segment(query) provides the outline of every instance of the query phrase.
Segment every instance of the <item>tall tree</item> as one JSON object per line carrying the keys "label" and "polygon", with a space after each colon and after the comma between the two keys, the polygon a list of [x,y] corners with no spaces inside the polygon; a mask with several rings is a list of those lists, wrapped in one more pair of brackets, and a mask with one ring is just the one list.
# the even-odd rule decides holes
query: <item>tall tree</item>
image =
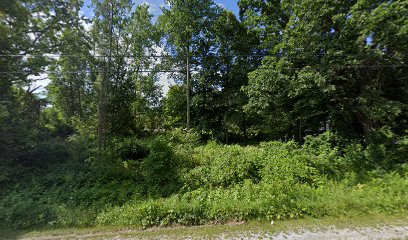
{"label": "tall tree", "polygon": [[54,62],[52,67],[53,71],[50,75],[51,83],[47,86],[48,92],[48,96],[51,100],[54,107],[62,111],[64,118],[68,119],[75,117],[82,119],[86,116],[89,117],[89,113],[93,110],[87,109],[93,91],[91,87],[92,83],[90,75],[91,73],[92,57],[90,53],[92,46],[89,44],[90,40],[89,35],[81,24],[79,24],[63,31],[61,38],[60,57]]}
{"label": "tall tree", "polygon": [[215,21],[219,9],[213,0],[194,0],[190,1],[176,0],[167,0],[166,2],[170,8],[162,8],[163,13],[159,18],[159,25],[161,29],[166,35],[166,40],[168,44],[168,49],[174,57],[175,63],[175,68],[179,70],[183,69],[185,74],[184,81],[186,92],[186,126],[188,130],[191,126],[191,89],[190,78],[191,72],[190,70],[196,66],[193,59],[194,52],[198,49],[198,45],[201,39],[208,39],[209,29]]}
{"label": "tall tree", "polygon": [[[99,37],[95,45],[94,53],[99,54],[103,57],[103,61],[101,58],[101,67],[98,78],[99,80],[99,92],[98,115],[98,144],[100,148],[105,147],[107,139],[108,125],[108,109],[107,111],[108,93],[110,90],[110,81],[112,69],[112,54],[114,46],[114,33],[115,27],[121,29],[118,25],[122,19],[120,18],[119,13],[120,10],[125,10],[130,11],[131,7],[131,2],[126,0],[118,2],[115,0],[105,0],[101,2],[94,0],[93,2],[95,7],[94,26],[94,40],[99,34]],[[118,41],[116,41],[117,46],[119,46]]]}
{"label": "tall tree", "polygon": [[226,142],[230,140],[237,141],[241,141],[246,138],[249,126],[248,115],[244,113],[242,107],[246,104],[247,99],[241,88],[247,85],[248,78],[247,77],[248,72],[253,71],[260,63],[260,58],[258,51],[259,38],[253,31],[249,31],[236,17],[232,12],[223,9],[218,16],[211,29],[210,40],[200,42],[200,51],[197,51],[195,59],[201,67],[195,81],[194,89],[193,108],[195,119],[195,125],[202,133],[217,133],[217,138]]}
{"label": "tall tree", "polygon": [[[133,134],[139,132],[137,118],[141,114],[134,111],[141,106],[133,102],[139,101],[142,96],[148,98],[141,86],[141,82],[153,81],[155,86],[157,80],[155,68],[156,61],[155,57],[155,47],[158,43],[158,35],[152,22],[152,16],[149,12],[148,5],[140,5],[134,8],[132,2],[127,0],[108,0],[100,2],[95,0],[95,12],[93,32],[96,43],[95,53],[99,58],[100,69],[99,86],[99,140],[100,146],[105,146],[107,136],[124,135]],[[145,100],[144,105],[150,102]],[[153,93],[159,94],[158,90]]]}

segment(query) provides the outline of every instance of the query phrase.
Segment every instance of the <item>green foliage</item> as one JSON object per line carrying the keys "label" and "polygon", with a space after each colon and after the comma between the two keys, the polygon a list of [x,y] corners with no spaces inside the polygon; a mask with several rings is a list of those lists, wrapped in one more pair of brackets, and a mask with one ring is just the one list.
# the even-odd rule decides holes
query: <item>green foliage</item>
{"label": "green foliage", "polygon": [[317,137],[308,137],[304,145],[300,146],[292,141],[287,143],[277,142],[265,142],[256,147],[251,146],[243,147],[236,145],[217,145],[214,141],[202,147],[195,148],[193,157],[198,166],[187,173],[183,176],[187,188],[210,187],[228,187],[235,184],[241,183],[247,180],[256,183],[261,181],[266,182],[271,182],[286,184],[286,188],[297,183],[307,184],[311,186],[316,186],[326,177],[332,178],[344,176],[346,162],[340,155],[339,149],[334,146],[334,135],[329,132],[325,134]]}
{"label": "green foliage", "polygon": [[123,174],[127,177],[134,179],[138,186],[144,189],[144,191],[153,196],[166,196],[177,190],[178,180],[178,171],[180,163],[179,157],[174,151],[167,139],[163,137],[159,137],[146,140],[142,140],[134,138],[119,138],[113,141],[105,151],[96,155],[97,157],[94,161],[95,166],[102,168],[108,167],[117,169],[117,166],[121,166],[131,175]]}
{"label": "green foliage", "polygon": [[36,167],[40,167],[44,168],[55,164],[59,164],[65,161],[70,158],[67,148],[66,144],[59,142],[43,142],[28,150],[21,158],[20,161],[29,166]]}
{"label": "green foliage", "polygon": [[359,138],[385,126],[397,129],[398,134],[402,134],[406,125],[407,116],[404,112],[407,106],[407,82],[403,80],[407,74],[406,59],[406,42],[400,38],[406,36],[404,25],[407,21],[406,1],[355,1],[351,2],[337,1],[310,0],[300,1],[273,1],[275,2],[240,0],[241,15],[248,26],[259,31],[260,37],[264,39],[264,49],[271,52],[264,58],[260,67],[249,75],[249,83],[245,90],[249,97],[249,101],[246,107],[248,113],[260,116],[260,125],[265,128],[256,126],[260,131],[270,133],[272,137],[293,136],[300,140],[305,134],[320,133],[322,129],[333,128],[340,134],[349,138]]}
{"label": "green foliage", "polygon": [[[94,15],[90,31],[84,23],[91,23],[79,14],[84,1],[35,1],[9,0],[0,2],[0,145],[0,227],[27,228],[50,226],[82,226],[105,224],[148,226],[178,224],[189,225],[247,219],[277,219],[399,212],[407,210],[408,140],[406,130],[408,126],[407,77],[408,2],[403,0],[385,1],[361,0],[357,1],[323,0],[282,1],[240,0],[240,19],[211,0],[168,0],[155,25],[148,4],[136,6],[129,0],[92,0]],[[176,82],[164,99],[158,82],[160,70],[176,70],[170,75]],[[47,88],[49,95],[38,94],[33,82],[47,69],[51,80]],[[214,140],[228,144],[255,141],[256,145],[248,146],[218,144]],[[192,130],[182,130],[186,122],[191,122]],[[169,55],[158,60],[156,53]],[[190,84],[184,80],[191,74]],[[199,145],[210,139],[206,145]]]}
{"label": "green foliage", "polygon": [[333,133],[328,131],[316,137],[309,136],[305,137],[305,141],[302,148],[307,154],[311,156],[309,161],[311,165],[315,167],[319,174],[328,176],[333,177],[340,177],[344,176],[344,173],[348,171],[353,171],[353,169],[348,166],[347,163],[342,156],[341,148],[341,144],[343,143],[342,139]]}
{"label": "green foliage", "polygon": [[[97,155],[91,152],[79,154],[84,143],[79,139],[72,139],[70,144],[62,148],[58,145],[45,144],[34,153],[39,156],[31,156],[44,164],[43,169],[33,168],[33,173],[19,184],[8,186],[7,191],[1,193],[0,212],[3,217],[0,221],[0,225],[5,225],[16,228],[24,228],[48,225],[71,226],[85,226],[93,224],[97,213],[110,207],[121,205],[134,198],[140,198],[146,194],[153,196],[166,196],[178,190],[179,182],[178,178],[179,160],[167,141],[163,138],[154,139],[143,141],[132,138],[115,140],[104,152]],[[67,150],[75,152],[78,159],[73,160]],[[57,163],[58,159],[65,160]]]}
{"label": "green foliage", "polygon": [[109,147],[105,152],[105,162],[115,162],[136,161],[140,161],[149,155],[150,151],[146,143],[138,139],[133,137],[134,138],[120,138],[113,140]]}
{"label": "green foliage", "polygon": [[[101,224],[136,225],[147,227],[155,225],[167,225],[176,224],[191,225],[232,220],[263,219],[272,219],[279,220],[311,216],[315,217],[352,215],[401,212],[407,209],[407,196],[405,190],[408,183],[404,165],[400,165],[392,172],[367,171],[367,166],[361,162],[361,158],[369,158],[370,147],[365,148],[355,143],[349,145],[344,149],[340,147],[341,141],[331,131],[316,137],[308,137],[304,144],[300,146],[293,142],[266,142],[257,147],[246,147],[221,145],[211,142],[205,146],[195,148],[193,155],[198,166],[183,174],[184,190],[180,193],[168,198],[156,200],[131,202],[98,215],[97,222]],[[356,169],[357,164],[363,165]]]}
{"label": "green foliage", "polygon": [[385,170],[395,169],[396,166],[403,163],[407,163],[406,155],[408,157],[408,142],[407,136],[399,136],[394,133],[386,128],[384,128],[379,130],[372,133],[369,137],[369,141],[370,143],[365,151],[366,158],[370,160],[370,165],[377,168],[381,168]]}
{"label": "green foliage", "polygon": [[263,219],[276,220],[299,218],[307,216],[319,217],[326,216],[349,216],[365,214],[383,213],[390,214],[407,210],[407,193],[405,189],[408,185],[407,178],[394,173],[390,173],[379,179],[373,179],[363,184],[348,186],[347,182],[329,182],[318,188],[313,188],[307,185],[297,184],[282,188],[279,184],[269,183],[254,184],[250,180],[227,189],[217,188],[212,189],[202,188],[182,194],[176,195],[166,199],[152,200],[145,202],[129,202],[123,206],[114,208],[99,215],[97,219],[98,224],[121,225],[135,225],[146,227],[157,225],[169,225],[173,224],[192,225],[233,220]]}
{"label": "green foliage", "polygon": [[[107,164],[94,164],[76,160],[65,159],[64,163],[53,164],[49,163],[45,169],[32,168],[32,173],[18,184],[8,186],[5,192],[1,192],[0,211],[4,217],[0,221],[0,225],[6,225],[15,228],[25,228],[29,227],[50,225],[71,226],[86,226],[93,223],[96,213],[107,207],[123,204],[134,196],[143,193],[143,188],[138,185],[140,179],[136,173],[131,169],[127,168],[122,164],[115,163]],[[53,155],[41,154],[45,156],[51,156]]]}
{"label": "green foliage", "polygon": [[188,145],[196,146],[199,145],[200,141],[200,136],[198,132],[193,129],[191,129],[187,131],[181,128],[175,128],[172,130],[167,132],[166,135],[171,142],[175,144]]}
{"label": "green foliage", "polygon": [[286,144],[283,144],[279,142],[270,142],[262,145],[266,150],[266,155],[262,158],[264,162],[264,169],[262,169],[263,181],[279,185],[280,184],[285,188],[290,188],[291,185],[298,184],[306,184],[312,186],[318,185],[324,175],[323,173],[319,173],[317,167],[317,162],[313,162],[316,155],[305,152],[298,148],[294,142],[290,142]]}
{"label": "green foliage", "polygon": [[148,188],[148,192],[153,195],[159,195],[166,196],[178,190],[178,174],[179,160],[177,156],[167,141],[163,138],[158,138],[151,142],[150,146],[151,152],[147,158],[143,159],[141,166],[141,171],[144,177],[145,183]]}
{"label": "green foliage", "polygon": [[166,96],[163,100],[165,120],[166,120],[166,126],[169,126],[173,128],[179,128],[183,127],[186,121],[185,110],[186,108],[185,87],[176,85],[170,87],[168,92]]}
{"label": "green foliage", "polygon": [[7,195],[3,195],[1,200],[0,207],[0,211],[2,214],[2,218],[0,221],[0,225],[7,226],[15,228],[24,228],[45,225],[47,224],[48,220],[56,216],[54,216],[51,210],[44,201],[45,199],[38,200],[40,193],[35,194],[27,189],[24,191],[13,190],[8,192],[7,191]]}
{"label": "green foliage", "polygon": [[[403,157],[406,153],[405,140],[401,139],[396,143],[392,134],[384,130],[374,135],[378,145],[371,144],[366,147],[357,143],[351,143],[344,147],[344,142],[331,132],[315,137],[307,137],[303,146],[293,142],[265,142],[257,146],[222,145],[212,141],[203,146],[181,145],[177,141],[169,142],[167,137],[144,140],[132,138],[114,140],[105,151],[98,154],[88,150],[89,146],[79,137],[72,137],[67,148],[71,153],[65,157],[78,159],[55,164],[43,169],[37,169],[18,184],[8,185],[0,200],[1,225],[17,228],[28,228],[43,226],[86,226],[98,224],[105,225],[134,225],[144,227],[175,224],[192,225],[233,220],[262,219],[277,220],[299,218],[307,216],[318,217],[400,212],[408,210],[407,186],[407,166]],[[48,145],[49,157],[63,156],[55,147],[56,155],[51,154],[53,147]],[[387,152],[398,154],[386,157]]]}
{"label": "green foliage", "polygon": [[237,145],[229,146],[218,145],[214,142],[210,142],[209,144],[195,149],[194,156],[199,165],[187,173],[184,177],[184,182],[186,183],[186,187],[195,189],[201,187],[227,187],[231,185],[243,182],[246,179],[254,181],[259,181],[260,176],[259,169],[259,162],[261,158],[261,154],[258,148],[250,147],[243,148]]}

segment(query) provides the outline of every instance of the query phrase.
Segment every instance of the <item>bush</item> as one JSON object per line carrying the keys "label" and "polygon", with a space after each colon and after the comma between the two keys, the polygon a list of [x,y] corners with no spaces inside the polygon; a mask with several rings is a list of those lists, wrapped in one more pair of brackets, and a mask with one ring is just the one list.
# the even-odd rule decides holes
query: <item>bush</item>
{"label": "bush", "polygon": [[375,168],[382,168],[386,170],[391,170],[403,163],[408,163],[407,155],[408,157],[408,135],[404,136],[399,136],[395,134],[390,130],[385,127],[370,134],[369,139],[369,144],[366,149],[365,153],[368,160],[372,169]]}
{"label": "bush", "polygon": [[219,145],[214,142],[211,142],[205,146],[196,148],[193,157],[199,165],[184,175],[183,177],[186,187],[195,189],[201,186],[204,187],[225,187],[242,182],[246,179],[256,182],[260,180],[259,166],[257,166],[260,160],[259,149],[252,147],[241,147],[237,145],[233,145],[229,146],[225,145]]}
{"label": "bush", "polygon": [[167,138],[163,137],[142,140],[134,138],[116,139],[112,141],[108,148],[100,154],[95,154],[97,158],[93,161],[94,167],[108,169],[108,172],[98,171],[106,176],[112,173],[111,179],[132,179],[139,187],[144,189],[143,193],[147,193],[152,196],[166,196],[178,190],[179,188],[179,167],[180,163],[179,156],[173,150]]}
{"label": "bush", "polygon": [[22,162],[26,165],[32,167],[39,167],[44,168],[54,164],[60,164],[70,158],[70,153],[67,148],[66,144],[62,142],[58,142],[44,142],[37,145],[28,151],[22,156],[20,162]]}
{"label": "bush", "polygon": [[344,175],[345,171],[349,170],[347,167],[341,152],[340,143],[341,145],[342,140],[337,137],[334,133],[328,131],[316,137],[310,136],[305,137],[305,141],[301,149],[308,155],[308,161],[310,165],[314,167],[318,171],[320,175],[325,175],[329,177],[341,177]]}
{"label": "bush", "polygon": [[225,188],[248,180],[255,183],[262,181],[277,182],[284,182],[289,186],[295,183],[305,183],[315,185],[322,180],[318,177],[324,174],[318,171],[319,162],[315,160],[318,155],[306,151],[293,142],[284,143],[280,142],[272,142],[262,143],[257,147],[243,147],[236,145],[219,145],[214,142],[211,142],[205,146],[196,148],[193,157],[199,165],[182,176],[186,188],[193,189],[200,187],[221,187]]}
{"label": "bush", "polygon": [[266,182],[283,184],[290,189],[291,185],[299,183],[300,184],[307,184],[311,186],[316,186],[323,180],[324,174],[320,175],[313,161],[315,156],[303,150],[294,142],[283,143],[279,142],[270,142],[261,144],[261,147],[266,150],[262,156],[262,180]]}
{"label": "bush", "polygon": [[169,131],[165,134],[170,141],[171,142],[175,144],[180,144],[196,146],[200,143],[200,135],[193,129],[188,130],[188,131],[181,128],[176,128],[171,131]]}
{"label": "bush", "polygon": [[179,182],[178,172],[179,160],[178,158],[169,144],[165,139],[159,137],[150,142],[149,146],[150,148],[150,155],[143,159],[141,166],[141,171],[146,185],[150,194],[157,195],[166,196],[178,190]]}
{"label": "bush", "polygon": [[349,186],[347,182],[339,182],[329,181],[315,189],[305,184],[296,184],[289,187],[274,182],[254,183],[248,180],[227,189],[219,188],[201,188],[164,199],[151,200],[142,202],[138,201],[130,202],[122,206],[116,207],[102,213],[97,218],[97,223],[103,225],[134,225],[146,227],[157,225],[170,225],[175,224],[192,225],[233,220],[242,221],[240,220],[259,219],[278,220],[298,218],[309,216],[315,217],[332,216],[350,216],[381,213],[389,214],[403,212],[408,209],[408,179],[395,173],[390,173],[379,179],[374,179],[364,184]]}
{"label": "bush", "polygon": [[[303,146],[291,141],[286,143],[275,141],[262,143],[256,146],[223,145],[211,142],[204,146],[182,145],[169,141],[168,137],[140,140],[132,138],[115,140],[103,152],[86,152],[68,156],[80,158],[38,169],[18,185],[11,185],[0,195],[0,225],[24,228],[48,225],[67,226],[114,225],[135,225],[144,227],[175,224],[190,225],[237,220],[260,219],[277,220],[306,217],[344,216],[364,214],[405,212],[408,208],[408,164],[405,164],[406,138],[376,133],[367,148],[362,143],[350,143],[346,145],[331,132],[315,137],[307,137]],[[73,138],[67,149],[81,152],[82,140]]]}
{"label": "bush", "polygon": [[25,228],[46,225],[50,219],[52,219],[55,217],[52,211],[43,198],[38,194],[34,194],[28,190],[23,191],[13,190],[2,196],[0,203],[0,212],[2,217],[0,219],[0,226],[6,226],[11,227],[16,229],[21,228]]}

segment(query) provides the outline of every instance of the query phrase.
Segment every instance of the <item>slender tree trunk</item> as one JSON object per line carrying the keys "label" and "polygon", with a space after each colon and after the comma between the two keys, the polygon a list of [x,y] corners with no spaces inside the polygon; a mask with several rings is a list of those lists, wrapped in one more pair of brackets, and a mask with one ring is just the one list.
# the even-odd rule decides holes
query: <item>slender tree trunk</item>
{"label": "slender tree trunk", "polygon": [[104,148],[105,144],[106,126],[106,98],[106,82],[107,77],[106,76],[106,72],[104,72],[99,75],[99,77],[101,80],[101,85],[99,97],[98,112],[99,117],[98,132],[98,146],[100,149]]}
{"label": "slender tree trunk", "polygon": [[186,71],[186,89],[187,107],[187,130],[190,130],[191,126],[190,113],[190,101],[191,103],[190,94],[190,86],[189,79],[190,75],[189,62],[189,45],[187,48]]}
{"label": "slender tree trunk", "polygon": [[229,144],[228,128],[227,121],[227,117],[228,116],[224,115],[223,126],[224,124],[225,138],[225,143],[228,144]]}
{"label": "slender tree trunk", "polygon": [[76,111],[75,104],[75,98],[74,93],[72,80],[71,77],[73,76],[69,76],[68,79],[69,86],[70,100],[69,98],[70,107],[71,117],[74,116],[75,116],[75,109]]}
{"label": "slender tree trunk", "polygon": [[108,61],[107,68],[103,70],[103,75],[101,87],[99,113],[98,139],[99,148],[105,148],[107,139],[106,135],[108,122],[106,104],[107,106],[108,87],[110,75],[111,61],[112,48],[113,32],[113,14],[114,16],[113,7],[113,3],[111,3],[110,30],[109,42],[108,57]]}
{"label": "slender tree trunk", "polygon": [[[82,83],[80,82],[78,83],[77,81],[76,88],[77,98],[78,104],[78,108],[80,119],[83,119],[83,115],[82,104],[81,90],[83,87]],[[83,65],[79,64],[77,65],[77,69],[80,69],[82,71],[84,70]],[[85,74],[81,74],[77,77],[80,79],[84,79],[86,78]]]}
{"label": "slender tree trunk", "polygon": [[81,90],[81,86],[78,86],[77,89],[78,101],[78,105],[79,115],[82,120],[83,117],[82,103]]}
{"label": "slender tree trunk", "polygon": [[247,131],[247,126],[246,115],[247,114],[243,113],[242,122],[242,129],[244,142],[247,142],[248,138]]}
{"label": "slender tree trunk", "polygon": [[358,112],[354,115],[356,115],[358,122],[360,126],[363,131],[364,135],[367,136],[372,132],[377,129],[380,128],[380,124],[377,122],[367,117],[364,113]]}

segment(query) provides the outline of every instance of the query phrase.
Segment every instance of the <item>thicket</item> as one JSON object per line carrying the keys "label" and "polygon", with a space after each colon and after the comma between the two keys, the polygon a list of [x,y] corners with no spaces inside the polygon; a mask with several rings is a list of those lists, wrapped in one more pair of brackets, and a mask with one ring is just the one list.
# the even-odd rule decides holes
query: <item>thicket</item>
{"label": "thicket", "polygon": [[[133,138],[116,139],[101,153],[82,140],[73,138],[67,144],[65,161],[39,168],[18,183],[3,184],[0,201],[1,225],[13,228],[26,228],[52,226],[133,225],[144,227],[175,224],[192,225],[233,220],[264,219],[278,220],[310,216],[314,217],[382,213],[405,212],[408,208],[408,166],[406,162],[408,142],[406,137],[398,137],[385,129],[373,135],[373,143],[365,144],[345,141],[330,132],[314,137],[308,136],[303,143],[274,141],[261,143],[255,146],[224,145],[211,141],[204,145],[194,144],[195,134],[182,135],[178,130],[164,136],[142,140]],[[42,152],[38,156],[55,156],[55,152]]]}

